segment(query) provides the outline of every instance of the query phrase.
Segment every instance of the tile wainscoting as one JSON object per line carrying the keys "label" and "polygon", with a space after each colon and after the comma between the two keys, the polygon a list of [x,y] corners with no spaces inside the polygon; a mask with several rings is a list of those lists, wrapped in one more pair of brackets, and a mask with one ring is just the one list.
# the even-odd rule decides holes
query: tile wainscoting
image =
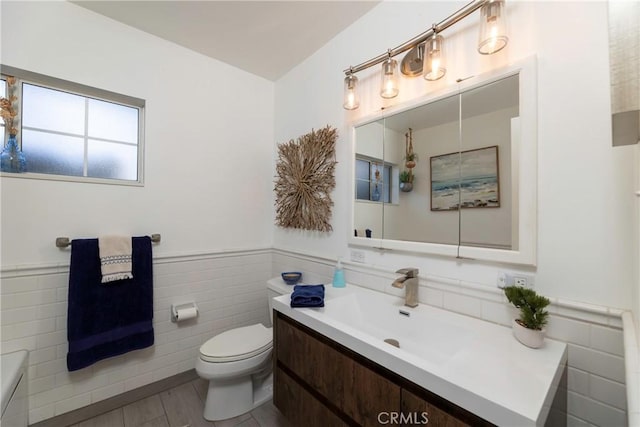
{"label": "tile wainscoting", "polygon": [[[68,265],[4,268],[0,276],[1,284],[1,353],[22,349],[29,349],[29,420],[31,424],[68,412],[194,368],[195,361],[201,344],[214,335],[228,329],[260,322],[268,323],[266,281],[272,277],[272,251],[268,249],[154,258],[154,314],[155,346],[104,360],[79,371],[68,372],[66,366],[67,330]],[[199,308],[199,318],[178,324],[170,322],[170,305],[186,301],[196,301]]]}
{"label": "tile wainscoting", "polygon": [[[567,426],[627,426],[624,354],[621,311],[602,307],[552,299],[547,336],[568,343],[568,379]],[[421,272],[419,298],[420,302],[506,326],[511,328],[511,320],[518,315],[499,289],[481,284],[434,276]],[[275,273],[292,270],[303,271],[303,283],[331,283],[335,260],[274,248],[273,259],[273,269]],[[391,287],[393,280],[399,276],[393,271],[355,263],[343,262],[347,282],[399,296],[404,295],[404,290]]]}
{"label": "tile wainscoting", "polygon": [[[200,345],[213,335],[231,328],[269,320],[266,299],[266,281],[283,271],[294,270],[304,272],[304,283],[331,283],[335,260],[281,249],[262,249],[154,258],[154,325],[157,343],[152,347],[102,361],[82,370],[70,373],[66,369],[66,325],[68,265],[4,268],[1,273],[1,352],[8,352],[23,348],[30,350],[29,369],[30,423],[36,423],[192,369]],[[548,336],[569,343],[568,389],[568,426],[627,426],[624,356],[621,311],[552,299]],[[500,290],[486,285],[420,274],[420,302],[508,326],[515,314]],[[344,262],[348,282],[400,296],[405,291],[390,287],[397,275],[392,271],[362,264]],[[201,310],[197,320],[178,324],[170,322],[170,304],[194,299]]]}

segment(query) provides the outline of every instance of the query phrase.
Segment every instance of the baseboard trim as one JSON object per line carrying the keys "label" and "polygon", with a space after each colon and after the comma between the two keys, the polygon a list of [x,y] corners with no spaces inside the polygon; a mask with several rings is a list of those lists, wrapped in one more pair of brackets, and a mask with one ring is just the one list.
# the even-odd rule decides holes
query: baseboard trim
{"label": "baseboard trim", "polygon": [[198,378],[198,376],[194,369],[189,370],[161,380],[126,392],[81,408],[35,423],[30,427],[66,427],[75,424],[137,401],[167,390]]}

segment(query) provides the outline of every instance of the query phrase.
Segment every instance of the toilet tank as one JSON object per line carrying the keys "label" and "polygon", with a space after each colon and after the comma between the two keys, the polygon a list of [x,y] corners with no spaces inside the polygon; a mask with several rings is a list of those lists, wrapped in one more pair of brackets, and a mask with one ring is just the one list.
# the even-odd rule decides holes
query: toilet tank
{"label": "toilet tank", "polygon": [[273,325],[273,308],[272,299],[279,296],[292,293],[294,285],[288,285],[279,277],[271,279],[267,282],[268,305],[270,320]]}

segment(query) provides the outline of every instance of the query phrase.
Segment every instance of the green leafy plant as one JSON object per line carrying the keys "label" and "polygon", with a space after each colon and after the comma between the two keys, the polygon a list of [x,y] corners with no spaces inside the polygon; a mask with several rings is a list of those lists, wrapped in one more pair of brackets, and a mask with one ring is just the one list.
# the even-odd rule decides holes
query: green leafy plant
{"label": "green leafy plant", "polygon": [[520,318],[516,320],[523,326],[529,329],[538,330],[542,330],[547,323],[549,313],[545,309],[550,303],[548,298],[538,295],[534,290],[520,286],[508,286],[503,289],[508,301],[520,310]]}
{"label": "green leafy plant", "polygon": [[404,159],[407,161],[418,161],[418,155],[415,153],[411,152],[406,154]]}
{"label": "green leafy plant", "polygon": [[412,183],[414,177],[411,171],[412,170],[406,171],[407,170],[403,171],[399,174],[399,181],[402,183]]}

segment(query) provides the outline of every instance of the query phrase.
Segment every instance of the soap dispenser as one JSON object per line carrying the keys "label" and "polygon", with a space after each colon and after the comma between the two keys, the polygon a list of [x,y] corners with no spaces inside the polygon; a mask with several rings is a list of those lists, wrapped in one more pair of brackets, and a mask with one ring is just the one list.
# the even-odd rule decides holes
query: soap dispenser
{"label": "soap dispenser", "polygon": [[342,258],[338,257],[338,260],[334,273],[332,285],[336,288],[342,288],[346,286],[344,274],[344,272],[342,268],[341,259]]}

